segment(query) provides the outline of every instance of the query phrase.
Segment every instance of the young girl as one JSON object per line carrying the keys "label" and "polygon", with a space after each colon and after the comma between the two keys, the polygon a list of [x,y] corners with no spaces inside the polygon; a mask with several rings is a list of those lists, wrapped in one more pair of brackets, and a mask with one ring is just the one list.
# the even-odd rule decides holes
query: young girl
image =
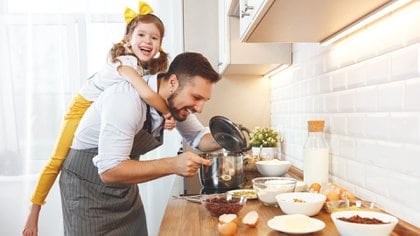
{"label": "young girl", "polygon": [[146,71],[151,74],[166,71],[168,64],[168,56],[161,48],[162,39],[164,35],[164,26],[161,20],[156,16],[150,13],[154,12],[147,3],[139,2],[139,15],[127,7],[125,14],[125,19],[127,23],[125,35],[121,43],[114,44],[109,53],[109,63],[100,71],[89,78],[87,82],[73,99],[70,105],[68,113],[64,116],[64,123],[53,153],[49,161],[42,172],[31,200],[33,204],[22,235],[37,235],[39,213],[42,205],[56,178],[66,157],[71,145],[75,131],[81,118],[87,109],[96,98],[108,87],[122,79],[129,81],[144,101],[158,110],[166,119],[164,127],[168,129],[173,129],[175,123],[169,112],[166,102],[156,93],[149,88],[145,80],[142,78]]}

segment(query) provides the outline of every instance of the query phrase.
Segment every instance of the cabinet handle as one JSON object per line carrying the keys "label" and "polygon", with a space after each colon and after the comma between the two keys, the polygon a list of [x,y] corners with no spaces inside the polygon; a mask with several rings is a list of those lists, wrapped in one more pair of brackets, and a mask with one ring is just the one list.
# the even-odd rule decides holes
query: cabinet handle
{"label": "cabinet handle", "polygon": [[254,8],[254,6],[249,6],[246,2],[244,5],[244,8],[245,6],[244,10],[241,11],[241,18],[243,18],[245,16],[250,16],[250,13],[247,11],[255,9]]}
{"label": "cabinet handle", "polygon": [[218,67],[223,65],[223,62],[219,62],[217,65]]}

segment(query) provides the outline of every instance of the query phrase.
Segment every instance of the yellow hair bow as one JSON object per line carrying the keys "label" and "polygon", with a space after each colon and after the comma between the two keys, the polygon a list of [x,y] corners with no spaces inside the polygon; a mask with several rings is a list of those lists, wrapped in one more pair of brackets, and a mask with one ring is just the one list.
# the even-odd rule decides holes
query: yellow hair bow
{"label": "yellow hair bow", "polygon": [[139,4],[139,12],[138,14],[133,10],[127,7],[125,10],[124,15],[125,20],[128,25],[137,15],[145,15],[153,13],[153,10],[149,4],[145,2],[140,1]]}

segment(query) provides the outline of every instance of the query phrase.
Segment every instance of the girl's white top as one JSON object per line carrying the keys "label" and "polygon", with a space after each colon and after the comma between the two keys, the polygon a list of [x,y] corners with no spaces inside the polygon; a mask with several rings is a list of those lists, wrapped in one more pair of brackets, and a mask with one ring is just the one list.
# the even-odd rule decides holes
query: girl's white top
{"label": "girl's white top", "polygon": [[79,94],[89,101],[95,101],[98,97],[105,89],[114,84],[118,82],[126,79],[121,76],[117,71],[118,67],[122,65],[131,67],[135,69],[142,76],[142,67],[138,65],[138,60],[135,56],[127,55],[125,56],[120,56],[116,58],[120,61],[116,63],[107,63],[101,70],[97,72],[89,78],[82,88],[80,89]]}

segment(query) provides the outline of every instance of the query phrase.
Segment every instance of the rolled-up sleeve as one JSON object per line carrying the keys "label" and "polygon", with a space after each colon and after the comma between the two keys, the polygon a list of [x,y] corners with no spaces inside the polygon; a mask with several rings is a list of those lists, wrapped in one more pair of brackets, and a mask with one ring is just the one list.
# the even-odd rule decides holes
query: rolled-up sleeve
{"label": "rolled-up sleeve", "polygon": [[106,99],[102,107],[101,116],[101,124],[98,147],[98,155],[93,158],[93,163],[98,169],[98,173],[100,174],[118,165],[123,161],[129,159],[135,134],[136,134],[139,129],[139,124],[143,124],[145,116],[143,117],[142,106],[138,99],[137,99],[130,94],[119,93],[117,94],[113,94],[112,98]]}
{"label": "rolled-up sleeve", "polygon": [[185,121],[179,122],[178,121],[176,126],[181,135],[188,144],[193,148],[197,150],[200,142],[202,138],[205,134],[210,133],[210,131],[208,127],[204,127],[198,120],[196,116],[192,114],[190,114]]}

